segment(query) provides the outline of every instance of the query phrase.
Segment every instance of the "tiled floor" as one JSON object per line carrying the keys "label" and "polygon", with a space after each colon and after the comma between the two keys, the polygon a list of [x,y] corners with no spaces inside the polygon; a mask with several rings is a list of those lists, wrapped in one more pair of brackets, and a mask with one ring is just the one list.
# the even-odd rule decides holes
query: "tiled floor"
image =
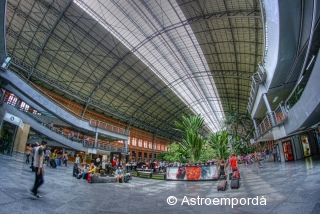
{"label": "tiled floor", "polygon": [[[38,213],[74,213],[78,214],[85,213],[144,213],[163,213],[167,214],[176,213],[261,213],[285,213],[296,214],[320,213],[320,156],[294,162],[285,163],[261,162],[265,166],[259,170],[256,164],[248,166],[240,165],[242,179],[240,189],[228,189],[224,192],[216,190],[217,181],[198,182],[168,181],[139,178],[134,177],[130,182],[125,184],[105,183],[90,184],[85,181],[72,178],[72,163],[68,168],[60,167],[56,169],[46,168],[45,183],[40,189],[43,198],[35,200],[29,196],[28,190],[34,183],[34,173],[24,164],[20,155],[15,155],[11,157],[0,155],[0,213],[12,214],[23,213],[33,214]],[[176,205],[168,205],[167,200],[168,196],[174,196],[178,199]],[[248,198],[257,198],[258,205],[253,205],[256,201],[251,199],[248,206]],[[266,205],[260,205],[264,202],[261,197],[266,198]],[[174,202],[173,197],[169,201]],[[213,199],[217,205],[213,205]],[[198,198],[204,198],[200,206],[202,200]],[[193,205],[193,197],[195,205]]]}

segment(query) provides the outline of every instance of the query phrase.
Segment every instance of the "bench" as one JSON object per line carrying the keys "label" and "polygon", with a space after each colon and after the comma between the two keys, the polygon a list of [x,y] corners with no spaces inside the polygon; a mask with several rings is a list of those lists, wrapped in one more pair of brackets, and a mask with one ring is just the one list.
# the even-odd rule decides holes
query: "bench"
{"label": "bench", "polygon": [[152,178],[153,169],[147,169],[137,168],[137,176],[138,178],[140,174],[145,174],[150,175],[150,178]]}

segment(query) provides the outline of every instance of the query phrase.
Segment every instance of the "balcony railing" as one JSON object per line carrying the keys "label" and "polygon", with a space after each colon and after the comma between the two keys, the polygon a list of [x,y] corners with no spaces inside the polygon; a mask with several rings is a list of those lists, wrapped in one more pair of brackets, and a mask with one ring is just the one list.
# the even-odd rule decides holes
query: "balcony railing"
{"label": "balcony railing", "polygon": [[275,110],[270,113],[267,113],[266,117],[262,120],[262,122],[258,125],[256,133],[256,139],[262,136],[267,132],[273,128],[281,124],[286,120],[288,116],[287,113],[282,105],[279,105]]}
{"label": "balcony railing", "polygon": [[128,135],[129,137],[130,133],[127,129],[127,132],[124,128],[120,128],[104,122],[98,120],[94,120],[92,118],[89,122],[90,125],[96,127],[112,132],[124,135]]}
{"label": "balcony railing", "polygon": [[107,151],[116,152],[127,153],[127,149],[124,147],[120,147],[113,143],[108,141],[99,141],[99,139],[96,146],[95,140],[89,139],[85,139],[74,137],[71,136],[71,131],[63,131],[56,127],[53,127],[39,115],[31,112],[29,108],[28,110],[21,108],[20,103],[21,105],[22,100],[19,99],[15,101],[9,100],[7,96],[4,96],[4,102],[20,110],[26,114],[30,117],[31,117],[50,131],[54,132],[62,136],[71,141],[77,142],[88,148],[94,148]]}
{"label": "balcony railing", "polygon": [[256,94],[259,88],[259,85],[265,81],[266,77],[266,73],[263,67],[259,64],[258,66],[259,68],[257,72],[253,74],[252,79],[251,89],[250,94],[248,105],[248,111],[250,115],[256,98]]}

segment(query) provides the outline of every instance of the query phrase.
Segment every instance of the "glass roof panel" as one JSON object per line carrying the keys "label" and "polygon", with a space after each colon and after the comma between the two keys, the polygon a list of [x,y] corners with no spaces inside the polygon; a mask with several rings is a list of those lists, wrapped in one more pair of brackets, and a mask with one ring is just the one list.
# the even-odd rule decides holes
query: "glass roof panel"
{"label": "glass roof panel", "polygon": [[[216,131],[220,129],[218,121],[222,119],[223,113],[218,93],[213,79],[210,75],[210,70],[199,44],[189,25],[186,25],[186,20],[181,10],[175,1],[150,1],[146,2],[130,1],[105,1],[75,0],[75,3],[82,8],[115,36],[125,45],[172,89],[180,98],[184,102],[190,107],[195,114],[201,114],[212,131]],[[207,98],[217,98],[209,102]],[[201,78],[202,74],[206,78]]]}

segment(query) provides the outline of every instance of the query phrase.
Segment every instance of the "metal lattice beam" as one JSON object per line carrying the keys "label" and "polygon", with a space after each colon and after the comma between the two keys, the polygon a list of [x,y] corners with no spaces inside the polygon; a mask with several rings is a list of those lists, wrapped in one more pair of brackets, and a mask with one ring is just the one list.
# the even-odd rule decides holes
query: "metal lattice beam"
{"label": "metal lattice beam", "polygon": [[63,16],[64,14],[70,6],[72,4],[73,0],[69,0],[69,1],[63,9],[55,21],[50,30],[47,34],[47,35],[40,48],[38,51],[38,53],[35,60],[34,61],[32,67],[32,69],[28,75],[28,82],[30,78],[35,69],[35,68],[44,49],[48,41],[57,25]]}

